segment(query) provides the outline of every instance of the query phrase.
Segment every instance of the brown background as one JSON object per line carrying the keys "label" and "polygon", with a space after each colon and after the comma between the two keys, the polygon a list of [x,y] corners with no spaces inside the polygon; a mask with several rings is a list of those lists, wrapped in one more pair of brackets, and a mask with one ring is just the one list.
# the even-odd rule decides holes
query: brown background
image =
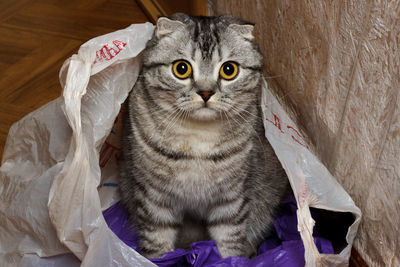
{"label": "brown background", "polygon": [[299,1],[281,0],[258,1],[254,0],[212,0],[208,11],[213,14],[231,14],[256,23],[255,34],[265,58],[265,74],[267,78],[274,75],[277,86],[278,95],[282,96],[288,104],[292,105],[305,132],[310,137],[318,155],[351,196],[364,214],[355,243],[356,248],[370,266],[400,266],[400,99],[400,2],[371,0],[315,1],[303,0]]}

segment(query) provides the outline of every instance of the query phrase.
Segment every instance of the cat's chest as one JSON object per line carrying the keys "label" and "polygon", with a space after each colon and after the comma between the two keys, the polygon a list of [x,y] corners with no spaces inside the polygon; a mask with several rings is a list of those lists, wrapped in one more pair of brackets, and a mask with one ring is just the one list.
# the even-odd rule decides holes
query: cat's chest
{"label": "cat's chest", "polygon": [[221,138],[224,133],[217,127],[199,128],[193,125],[192,128],[177,128],[174,133],[175,137],[173,142],[169,142],[171,149],[180,153],[184,153],[187,157],[172,163],[174,175],[173,176],[181,186],[182,193],[192,198],[196,196],[199,198],[209,198],[207,196],[220,181],[225,178],[224,169],[220,168],[219,164],[211,159],[212,155],[216,155],[222,150],[224,146],[229,146],[229,142],[221,143]]}
{"label": "cat's chest", "polygon": [[176,139],[175,144],[173,144],[174,149],[180,152],[191,155],[195,156],[199,156],[211,154],[218,150],[217,145],[217,137],[211,135],[203,136],[196,134],[185,134]]}
{"label": "cat's chest", "polygon": [[226,183],[223,181],[229,181],[229,176],[231,175],[228,171],[217,166],[212,162],[200,159],[193,160],[181,161],[180,164],[174,168],[174,174],[171,178],[171,184],[174,188],[173,190],[180,196],[182,205],[190,209],[194,207],[199,211],[207,207],[210,203],[214,202],[216,197],[217,198],[221,196],[217,193],[223,191],[220,187]]}
{"label": "cat's chest", "polygon": [[221,149],[221,140],[224,134],[222,129],[218,126],[214,125],[205,125],[191,124],[175,128],[171,133],[166,143],[171,149],[177,152],[192,156],[193,157],[202,157],[213,154],[218,153],[218,150]]}

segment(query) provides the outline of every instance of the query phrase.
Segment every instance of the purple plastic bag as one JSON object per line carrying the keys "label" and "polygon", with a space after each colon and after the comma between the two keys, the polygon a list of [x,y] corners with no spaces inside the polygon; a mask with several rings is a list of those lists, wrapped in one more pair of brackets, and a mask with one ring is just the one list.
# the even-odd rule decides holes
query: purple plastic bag
{"label": "purple plastic bag", "polygon": [[[216,244],[214,240],[196,242],[192,243],[190,250],[178,249],[167,253],[158,259],[151,259],[151,261],[159,266],[194,266],[196,267],[203,266],[283,266],[288,267],[305,266],[304,253],[304,247],[297,229],[297,220],[296,213],[297,207],[293,196],[289,196],[283,203],[282,210],[274,222],[275,234],[264,241],[258,248],[258,255],[251,259],[240,257],[231,257],[223,259],[220,256]],[[128,214],[120,202],[118,202],[103,212],[104,217],[111,230],[124,242],[132,248],[140,252],[138,246],[139,238],[137,232],[132,227],[128,218]],[[333,254],[334,250],[330,241],[321,237],[314,237],[314,241],[320,253],[329,254]]]}

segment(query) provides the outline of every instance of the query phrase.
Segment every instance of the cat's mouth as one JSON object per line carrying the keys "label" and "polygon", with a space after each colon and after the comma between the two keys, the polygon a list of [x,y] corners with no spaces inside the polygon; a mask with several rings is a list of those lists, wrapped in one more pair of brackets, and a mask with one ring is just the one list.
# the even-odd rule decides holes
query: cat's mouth
{"label": "cat's mouth", "polygon": [[204,103],[204,105],[194,110],[193,110],[192,114],[191,114],[194,119],[203,120],[214,120],[218,118],[219,116],[219,112],[215,109]]}
{"label": "cat's mouth", "polygon": [[183,102],[181,108],[187,111],[186,113],[190,119],[195,120],[207,121],[208,120],[217,120],[221,118],[221,113],[220,106],[218,101],[215,97],[215,95],[211,97],[208,101],[205,101],[196,94],[191,101],[188,101],[184,103]]}
{"label": "cat's mouth", "polygon": [[215,120],[219,118],[220,117],[219,113],[220,113],[215,107],[214,103],[202,102],[203,103],[198,102],[193,105],[192,104],[192,109],[190,113],[190,117],[193,119],[198,120]]}

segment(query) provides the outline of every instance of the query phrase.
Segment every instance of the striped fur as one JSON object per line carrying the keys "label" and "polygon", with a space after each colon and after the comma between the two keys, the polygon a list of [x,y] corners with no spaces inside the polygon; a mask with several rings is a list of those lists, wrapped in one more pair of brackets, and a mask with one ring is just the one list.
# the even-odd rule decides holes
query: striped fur
{"label": "striped fur", "polygon": [[[216,241],[222,257],[253,255],[258,244],[270,231],[274,213],[287,187],[287,178],[269,143],[265,140],[260,105],[260,88],[262,73],[262,57],[256,45],[252,42],[251,25],[229,16],[213,17],[192,17],[182,14],[176,14],[169,18],[160,18],[154,36],[143,53],[143,68],[135,87],[129,97],[125,127],[123,160],[121,168],[120,193],[123,201],[140,233],[140,246],[143,254],[150,258],[155,258],[195,239],[208,238],[197,233],[203,233]],[[177,79],[172,73],[172,63],[179,59],[186,59],[192,66],[193,74],[185,80]],[[219,70],[222,64],[228,61],[238,62],[239,74],[235,79],[228,81],[219,78]],[[216,93],[206,102],[197,94],[196,90],[212,90]]]}

